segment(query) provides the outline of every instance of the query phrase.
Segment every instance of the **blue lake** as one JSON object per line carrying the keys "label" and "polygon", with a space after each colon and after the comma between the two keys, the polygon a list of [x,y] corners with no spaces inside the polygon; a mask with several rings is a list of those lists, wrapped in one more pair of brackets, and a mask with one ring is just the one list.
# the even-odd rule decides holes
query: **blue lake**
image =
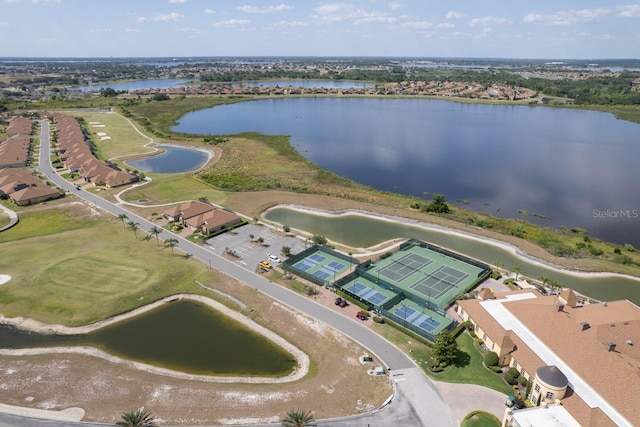
{"label": "blue lake", "polygon": [[[541,107],[470,104],[428,99],[285,98],[236,103],[190,113],[180,119],[173,131],[202,134],[232,134],[249,131],[291,135],[291,143],[301,154],[323,168],[375,188],[430,199],[433,193],[444,193],[448,202],[501,217],[521,218],[545,226],[586,228],[591,236],[640,247],[640,192],[636,189],[640,178],[640,125],[616,119],[613,115],[594,111]],[[548,217],[523,216],[521,210]]]}
{"label": "blue lake", "polygon": [[192,171],[201,167],[208,161],[208,155],[203,151],[187,148],[165,145],[156,146],[164,150],[162,154],[140,159],[128,161],[126,162],[133,168],[147,172],[158,173],[178,173]]}

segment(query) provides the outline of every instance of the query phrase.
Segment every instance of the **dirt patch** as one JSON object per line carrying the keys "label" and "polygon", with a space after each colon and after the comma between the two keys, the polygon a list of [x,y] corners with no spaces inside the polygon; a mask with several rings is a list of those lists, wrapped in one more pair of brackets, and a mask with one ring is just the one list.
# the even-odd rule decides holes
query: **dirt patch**
{"label": "dirt patch", "polygon": [[[259,423],[276,422],[288,411],[294,408],[313,410],[316,418],[336,417],[369,411],[381,405],[391,393],[391,382],[385,377],[373,377],[366,374],[369,365],[361,365],[357,359],[367,351],[348,338],[319,322],[271,300],[253,289],[233,281],[226,281],[216,288],[223,292],[232,294],[247,304],[244,314],[275,332],[308,354],[311,360],[311,373],[301,380],[286,384],[223,384],[180,379],[147,372],[86,355],[66,354],[19,356],[0,356],[0,401],[7,404],[34,408],[59,410],[69,407],[82,407],[86,412],[83,421],[114,422],[123,411],[145,405],[164,423],[177,425]],[[331,294],[324,298],[318,297],[328,306],[331,302]]]}

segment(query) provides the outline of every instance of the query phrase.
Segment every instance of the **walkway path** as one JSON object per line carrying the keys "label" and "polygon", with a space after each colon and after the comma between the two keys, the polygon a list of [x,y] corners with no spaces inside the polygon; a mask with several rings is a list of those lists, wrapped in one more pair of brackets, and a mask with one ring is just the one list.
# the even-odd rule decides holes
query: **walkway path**
{"label": "walkway path", "polygon": [[1,232],[10,228],[17,224],[19,220],[17,213],[1,204],[0,205],[0,210],[4,211],[9,217],[10,221],[7,225],[0,227],[0,232]]}

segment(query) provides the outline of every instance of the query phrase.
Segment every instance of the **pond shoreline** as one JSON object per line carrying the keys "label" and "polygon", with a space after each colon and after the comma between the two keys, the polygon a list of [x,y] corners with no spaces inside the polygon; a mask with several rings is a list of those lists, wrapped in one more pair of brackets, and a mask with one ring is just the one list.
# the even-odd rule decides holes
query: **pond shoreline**
{"label": "pond shoreline", "polygon": [[0,323],[13,326],[23,330],[45,334],[73,335],[84,334],[95,330],[139,315],[154,309],[162,305],[183,299],[200,302],[247,327],[268,339],[291,354],[296,359],[297,367],[293,372],[286,376],[278,378],[262,377],[239,377],[200,375],[183,373],[178,371],[158,367],[113,356],[103,351],[93,347],[61,347],[18,349],[0,349],[0,355],[19,356],[70,353],[86,355],[125,365],[147,372],[183,379],[212,382],[227,383],[271,383],[276,384],[296,381],[306,376],[310,368],[310,360],[307,354],[275,333],[264,327],[240,313],[228,308],[219,302],[203,296],[188,294],[176,294],[151,303],[134,310],[88,325],[77,327],[72,327],[56,324],[46,324],[33,319],[23,317],[11,318],[5,318],[0,313]]}

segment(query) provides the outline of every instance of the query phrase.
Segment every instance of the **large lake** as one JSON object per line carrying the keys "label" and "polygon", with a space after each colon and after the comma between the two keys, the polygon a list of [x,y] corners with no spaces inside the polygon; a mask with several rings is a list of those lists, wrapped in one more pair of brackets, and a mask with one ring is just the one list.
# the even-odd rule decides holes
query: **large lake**
{"label": "large lake", "polygon": [[179,87],[192,80],[190,79],[151,79],[147,80],[139,80],[135,81],[89,85],[75,87],[71,88],[72,90],[91,91],[98,91],[107,88],[111,88],[117,91],[130,91],[144,89],[166,89]]}
{"label": "large lake", "polygon": [[[623,244],[628,242],[640,248],[640,192],[637,188],[640,177],[640,125],[616,119],[612,114],[593,111],[540,107],[470,104],[426,99],[284,98],[237,103],[189,113],[179,120],[173,131],[204,134],[231,134],[253,131],[269,134],[289,134],[294,147],[303,155],[325,169],[376,188],[430,199],[432,193],[443,193],[451,204],[457,201],[464,207],[502,217],[521,218],[546,226],[586,228],[592,236]],[[521,210],[548,217],[523,216]]]}

